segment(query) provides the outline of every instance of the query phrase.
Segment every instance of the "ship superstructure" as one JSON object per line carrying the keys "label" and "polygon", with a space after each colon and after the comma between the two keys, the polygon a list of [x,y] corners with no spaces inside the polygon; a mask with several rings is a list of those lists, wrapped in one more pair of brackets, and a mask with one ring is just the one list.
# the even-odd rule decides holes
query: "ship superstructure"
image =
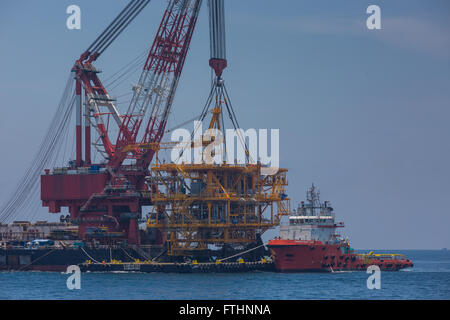
{"label": "ship superstructure", "polygon": [[324,243],[332,243],[336,244],[344,240],[336,233],[336,229],[344,227],[342,222],[336,224],[333,209],[328,201],[320,202],[320,193],[313,184],[311,188],[307,193],[307,202],[302,201],[298,207],[289,218],[289,223],[280,227],[280,239],[305,240],[311,240],[320,241]]}

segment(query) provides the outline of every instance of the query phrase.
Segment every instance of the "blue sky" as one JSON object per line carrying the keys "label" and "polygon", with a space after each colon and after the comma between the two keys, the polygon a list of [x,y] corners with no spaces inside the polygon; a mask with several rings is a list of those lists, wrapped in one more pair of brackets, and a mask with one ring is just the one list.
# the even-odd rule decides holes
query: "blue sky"
{"label": "blue sky", "polygon": [[[294,205],[304,198],[307,187],[314,182],[320,187],[323,199],[332,201],[337,216],[347,224],[344,231],[355,248],[435,248],[450,247],[450,214],[447,203],[450,196],[450,125],[450,2],[444,0],[414,1],[336,1],[288,0],[272,1],[250,0],[226,0],[226,10],[228,67],[223,74],[242,128],[280,128],[282,166],[289,168],[289,194]],[[69,71],[75,60],[125,5],[127,1],[48,0],[44,1],[2,1],[0,5],[0,96],[1,100],[0,139],[2,146],[0,185],[0,201],[5,200],[36,152],[62,93]],[[207,12],[204,4],[176,96],[171,123],[177,124],[200,112],[209,91],[210,74]],[[166,2],[160,0],[154,0],[97,62],[106,78],[151,45]],[[82,13],[82,30],[66,29],[66,7],[72,4],[80,5]],[[382,30],[368,30],[365,24],[367,6],[377,4],[381,7]],[[118,95],[127,91],[137,79],[138,74],[112,93]],[[42,208],[41,219],[51,219]],[[273,237],[277,232],[269,232],[265,238]]]}

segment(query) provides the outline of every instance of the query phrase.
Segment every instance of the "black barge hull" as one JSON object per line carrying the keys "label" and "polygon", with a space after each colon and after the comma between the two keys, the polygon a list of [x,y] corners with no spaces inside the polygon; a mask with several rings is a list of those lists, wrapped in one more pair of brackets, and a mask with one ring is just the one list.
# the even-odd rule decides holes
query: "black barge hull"
{"label": "black barge hull", "polygon": [[53,249],[49,248],[47,249],[0,249],[0,271],[45,271],[66,272],[68,265],[78,265],[83,263],[92,258],[99,262],[106,261],[110,261],[112,256],[115,259],[125,261],[131,261],[129,255],[134,257],[133,253],[127,253],[120,249],[95,249],[83,248]]}
{"label": "black barge hull", "polygon": [[111,264],[90,264],[84,263],[79,265],[82,272],[121,272],[164,273],[237,273],[257,271],[275,272],[275,270],[273,262],[259,262],[245,262],[241,263],[237,262],[222,263],[218,264],[214,263],[200,263],[196,264],[188,263],[133,263]]}

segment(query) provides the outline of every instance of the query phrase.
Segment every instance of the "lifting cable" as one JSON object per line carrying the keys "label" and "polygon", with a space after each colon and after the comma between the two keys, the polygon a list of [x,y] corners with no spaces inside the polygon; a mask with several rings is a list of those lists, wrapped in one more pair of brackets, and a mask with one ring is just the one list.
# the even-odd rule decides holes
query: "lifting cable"
{"label": "lifting cable", "polygon": [[121,33],[135,18],[145,7],[150,1],[151,0],[144,0],[137,8],[129,17],[132,16],[128,20],[121,23],[119,27],[120,29],[116,34],[109,38],[109,42],[108,42],[103,46],[99,52],[100,56],[112,43]]}
{"label": "lifting cable", "polygon": [[148,50],[146,49],[142,52],[136,57],[121,68],[105,80],[104,79],[104,83],[106,87],[110,87],[123,77],[127,75],[131,72],[135,71],[144,64],[146,57],[147,59]]}
{"label": "lifting cable", "polygon": [[[199,129],[201,124],[205,118],[207,114],[213,98],[215,90],[214,84],[211,88],[208,98],[204,106],[200,115],[197,120],[199,122],[196,127],[195,126],[193,130],[191,133],[191,141],[194,141],[195,134]],[[177,159],[176,162],[180,161],[179,160],[183,155],[185,150],[191,148],[191,147],[190,143],[189,145],[185,147],[180,151]],[[173,129],[168,130],[172,132]],[[197,118],[195,116],[194,120]],[[202,134],[204,133],[199,133]]]}
{"label": "lifting cable", "polygon": [[[199,122],[203,121],[207,115],[211,105],[213,97],[216,96],[223,97],[224,101],[229,117],[237,135],[239,141],[245,149],[247,160],[249,162],[254,162],[254,159],[251,158],[247,143],[246,144],[245,137],[241,136],[240,127],[236,115],[232,106],[231,101],[226,88],[225,83],[222,83],[221,86],[224,90],[220,90],[218,86],[213,82],[210,93],[206,102],[202,110],[201,115],[198,119]],[[194,129],[191,134],[191,140],[193,140],[196,132],[200,129],[200,123]],[[186,148],[183,148],[177,160],[179,160],[183,154]],[[223,117],[222,118],[222,129],[225,130],[224,126]]]}
{"label": "lifting cable", "polygon": [[251,158],[249,150],[247,144],[245,140],[245,137],[242,137],[241,133],[238,129],[240,128],[238,121],[231,103],[231,100],[229,96],[226,88],[225,83],[223,83],[224,93],[225,93],[225,97],[224,102],[225,100],[225,105],[229,114],[229,116],[232,122],[234,127],[240,138],[242,144],[245,149],[247,157],[247,161],[250,162],[254,162],[254,159]]}
{"label": "lifting cable", "polygon": [[102,54],[121,33],[135,18],[146,6],[151,0],[131,0],[128,4],[119,14],[112,22],[100,35],[88,48],[86,51],[90,54],[95,52],[98,56]]}
{"label": "lifting cable", "polygon": [[192,118],[183,122],[184,123],[181,123],[171,128],[166,130],[165,133],[168,133],[181,127],[187,124],[188,124],[193,121],[197,120],[200,117],[196,116]]}
{"label": "lifting cable", "polygon": [[96,50],[92,47],[96,48],[97,47],[99,42],[102,42],[102,38],[108,31],[108,34],[115,23],[116,23],[118,19],[120,19],[123,15],[129,8],[134,1],[135,0],[131,0],[127,5],[119,14],[97,38],[89,47],[86,51],[91,51],[91,49],[93,49],[94,52]]}
{"label": "lifting cable", "polygon": [[9,198],[0,209],[0,222],[3,223],[9,221],[25,214],[30,214],[23,209],[30,209],[30,205],[36,203],[33,198],[39,188],[40,175],[44,172],[42,171],[58,158],[61,147],[61,143],[68,126],[72,113],[73,107],[75,103],[74,80],[71,73],[65,89],[63,95],[45,136],[35,156],[31,160],[29,167]]}

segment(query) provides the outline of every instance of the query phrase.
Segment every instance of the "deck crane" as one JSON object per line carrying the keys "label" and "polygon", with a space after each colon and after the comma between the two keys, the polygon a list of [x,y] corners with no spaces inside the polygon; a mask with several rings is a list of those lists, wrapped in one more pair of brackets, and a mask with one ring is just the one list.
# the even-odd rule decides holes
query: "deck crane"
{"label": "deck crane", "polygon": [[[119,240],[125,240],[130,244],[140,244],[138,223],[142,213],[142,206],[150,205],[149,188],[145,181],[155,150],[136,147],[131,149],[126,147],[138,142],[157,143],[161,141],[197,20],[202,0],[169,0],[137,85],[133,89],[133,97],[126,113],[121,115],[115,105],[115,101],[108,93],[98,76],[100,71],[92,65],[121,33],[147,5],[151,0],[132,0],[79,58],[72,69],[76,79],[76,161],[71,168],[48,170],[41,177],[41,200],[51,213],[59,213],[62,207],[68,207],[71,221],[79,225],[79,236],[83,239],[95,238],[107,243]],[[91,126],[97,131],[98,137],[92,144],[105,159],[105,163],[91,164]],[[117,139],[113,139],[106,117],[111,117],[118,128]],[[84,113],[84,140],[85,154],[82,160],[82,133],[83,111]],[[132,159],[131,163],[125,163],[125,159]]]}
{"label": "deck crane", "polygon": [[[82,89],[84,89],[86,98],[85,141],[85,164],[89,165],[91,161],[90,142],[90,125],[93,124],[98,133],[104,148],[100,150],[98,142],[94,144],[99,152],[109,159],[114,153],[114,147],[109,139],[100,108],[107,107],[110,115],[111,113],[118,126],[122,125],[122,121],[118,111],[102,83],[97,75],[99,72],[92,64],[111,44],[120,34],[134,19],[151,0],[132,0],[113,21],[79,58],[76,62],[72,70],[75,74],[76,82],[76,120],[77,124],[76,133],[76,166],[82,166],[82,143],[81,139],[82,135],[81,123],[82,115]],[[95,121],[91,121],[91,113]]]}

